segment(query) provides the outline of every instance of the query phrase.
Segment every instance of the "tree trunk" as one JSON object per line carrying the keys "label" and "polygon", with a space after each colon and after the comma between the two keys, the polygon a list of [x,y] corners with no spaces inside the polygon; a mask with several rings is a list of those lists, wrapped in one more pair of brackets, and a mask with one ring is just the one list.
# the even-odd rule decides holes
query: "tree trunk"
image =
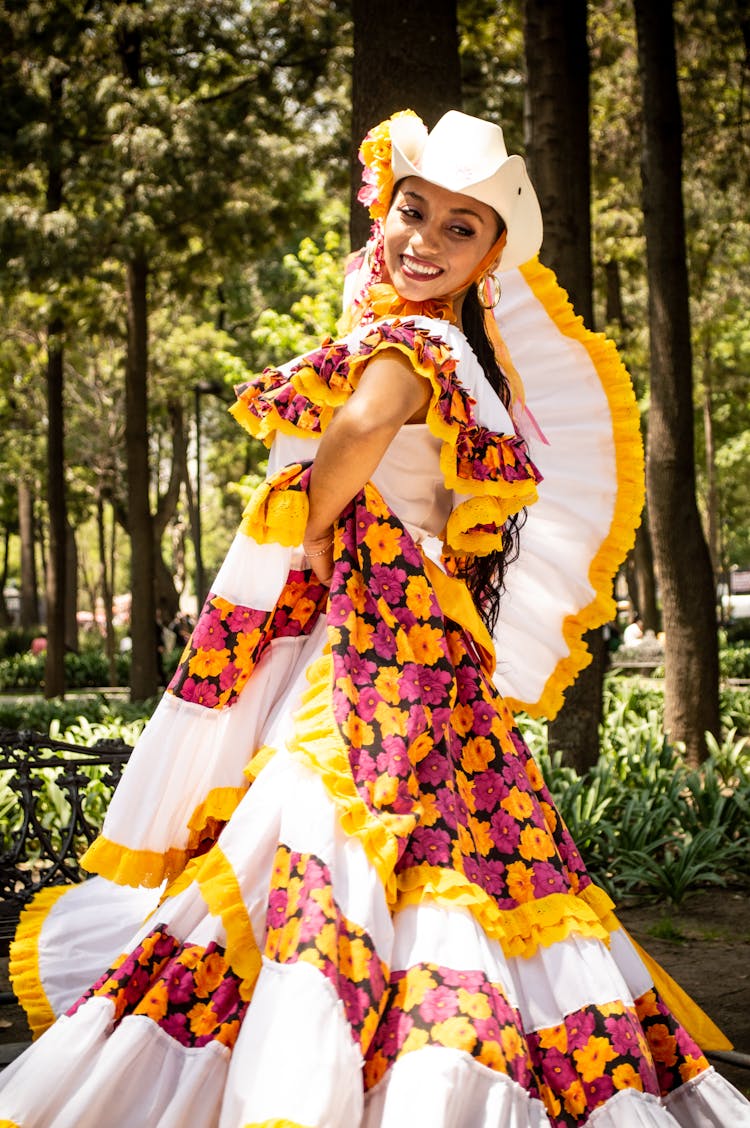
{"label": "tree trunk", "polygon": [[[98,541],[100,586],[104,613],[105,627],[105,651],[107,658],[109,673],[109,685],[117,685],[117,673],[115,649],[115,639],[113,621],[113,571],[110,567],[110,561],[108,557],[104,503],[101,492],[97,496],[97,527]],[[115,524],[113,516],[113,533]]]}
{"label": "tree trunk", "polygon": [[35,546],[34,497],[32,488],[28,480],[20,479],[18,485],[18,512],[19,520],[21,589],[20,596],[20,626],[25,629],[37,626],[40,622]]}
{"label": "tree trunk", "polygon": [[648,506],[644,505],[640,525],[636,531],[634,547],[628,558],[626,569],[629,595],[636,615],[641,618],[644,631],[651,630],[658,632],[660,627],[654,571],[653,552],[648,519]]}
{"label": "tree trunk", "polygon": [[[47,500],[49,545],[46,574],[47,645],[45,667],[45,697],[63,695],[65,687],[65,630],[67,558],[66,543],[68,523],[67,517],[64,452],[64,406],[63,323],[59,315],[52,318],[47,331]],[[50,82],[50,109],[46,212],[57,212],[63,204],[62,151],[60,132],[60,116],[64,81],[61,74],[53,73]]]}
{"label": "tree trunk", "polygon": [[10,548],[10,529],[7,525],[4,530],[3,553],[3,559],[2,572],[0,576],[0,628],[8,628],[11,624],[11,620],[5,596],[5,588],[7,584]]}
{"label": "tree trunk", "polygon": [[695,760],[706,755],[705,732],[719,734],[718,649],[712,567],[696,503],[689,298],[682,191],[682,120],[677,82],[673,16],[671,0],[634,0],[643,113],[642,185],[649,289],[649,304],[651,393],[647,453],[647,483],[654,548],[661,591],[665,637],[665,727],[673,741],[684,741],[689,759]]}
{"label": "tree trunk", "polygon": [[[572,303],[589,327],[593,327],[590,197],[590,169],[587,16],[585,0],[526,0],[524,11],[524,34],[528,84],[527,101],[527,150],[530,172],[540,199],[545,225],[543,256],[569,294]],[[602,689],[607,656],[602,630],[588,632],[585,641],[593,660],[579,675],[574,686],[567,691],[564,706],[549,727],[550,749],[561,749],[567,762],[581,772],[596,762],[599,754],[599,728],[602,712]]]}
{"label": "tree trunk", "polygon": [[79,648],[77,615],[78,611],[78,547],[74,530],[68,522],[66,526],[66,579],[65,602],[65,652],[78,652]]}
{"label": "tree trunk", "polygon": [[361,166],[357,158],[358,147],[369,129],[395,112],[408,108],[420,115],[430,129],[446,110],[461,108],[461,82],[458,43],[456,0],[410,0],[409,4],[395,0],[352,0],[353,35],[352,95],[351,206],[350,229],[352,249],[364,245],[369,232],[369,220],[366,209],[356,199],[361,177]]}
{"label": "tree trunk", "polygon": [[713,391],[710,352],[706,347],[703,368],[703,421],[706,469],[706,500],[707,534],[708,545],[715,582],[718,583],[722,568],[720,545],[720,508],[713,428]]}
{"label": "tree trunk", "polygon": [[126,437],[128,480],[128,526],[131,549],[131,637],[132,641],[130,690],[132,700],[142,700],[156,694],[159,682],[155,638],[156,611],[155,606],[155,571],[153,526],[149,495],[150,480],[148,442],[148,336],[147,293],[148,265],[145,257],[139,255],[127,264],[127,300],[128,342],[126,372]]}
{"label": "tree trunk", "polygon": [[526,0],[524,7],[524,35],[528,86],[526,107],[527,153],[530,174],[539,197],[544,219],[544,239],[541,257],[555,272],[576,310],[589,327],[593,328],[590,196],[589,89],[589,66],[586,0]]}

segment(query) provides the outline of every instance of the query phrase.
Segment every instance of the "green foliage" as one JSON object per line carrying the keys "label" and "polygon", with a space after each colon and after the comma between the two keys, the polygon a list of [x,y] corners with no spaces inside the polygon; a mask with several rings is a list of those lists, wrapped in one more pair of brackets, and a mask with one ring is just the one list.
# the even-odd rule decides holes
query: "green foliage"
{"label": "green foliage", "polygon": [[[661,712],[661,691],[629,679],[611,678],[607,686],[601,756],[597,764],[582,777],[563,763],[560,752],[551,758],[541,743],[541,732],[532,730],[531,742],[551,791],[594,879],[615,896],[655,897],[679,904],[690,891],[706,884],[725,884],[728,880],[750,883],[750,739],[731,728],[720,742],[708,735],[709,759],[697,769],[688,768],[680,754],[664,737]],[[725,710],[748,711],[750,692],[734,690],[724,697]]]}
{"label": "green foliage", "polygon": [[750,679],[750,644],[743,644],[720,649],[720,670],[722,677]]}

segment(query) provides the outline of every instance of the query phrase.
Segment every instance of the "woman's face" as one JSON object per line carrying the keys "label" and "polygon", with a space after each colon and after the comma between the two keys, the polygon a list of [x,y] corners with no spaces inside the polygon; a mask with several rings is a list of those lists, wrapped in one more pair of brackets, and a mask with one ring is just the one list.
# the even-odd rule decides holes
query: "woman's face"
{"label": "woman's face", "polygon": [[454,193],[416,177],[408,177],[399,184],[385,221],[384,232],[384,258],[389,279],[401,298],[417,302],[446,297],[462,288],[498,238],[499,228],[497,215],[491,207],[462,194]]}

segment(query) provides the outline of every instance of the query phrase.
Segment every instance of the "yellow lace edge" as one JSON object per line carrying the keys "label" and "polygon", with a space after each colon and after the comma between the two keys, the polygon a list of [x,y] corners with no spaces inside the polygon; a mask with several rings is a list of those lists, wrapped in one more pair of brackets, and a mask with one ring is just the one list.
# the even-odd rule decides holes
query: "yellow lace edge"
{"label": "yellow lace edge", "polygon": [[277,543],[285,547],[294,547],[302,543],[309,514],[309,502],[306,492],[282,489],[278,487],[287,483],[302,470],[301,464],[292,464],[258,486],[253,493],[244,511],[240,531],[260,544]]}
{"label": "yellow lace edge", "polygon": [[[343,403],[358,383],[363,369],[378,353],[395,350],[408,357],[416,372],[429,381],[432,391],[426,422],[431,433],[441,441],[440,467],[446,489],[471,496],[457,505],[446,527],[446,543],[455,552],[485,554],[499,547],[501,532],[471,531],[474,526],[491,524],[500,528],[510,516],[539,498],[536,483],[530,479],[509,482],[458,478],[456,448],[460,430],[459,421],[446,421],[437,409],[443,390],[438,379],[440,368],[427,356],[422,360],[406,343],[383,338],[366,354],[354,354],[349,359],[349,385],[332,389],[311,366],[305,366],[291,376],[290,381],[297,392],[321,408],[320,431],[315,433],[283,419],[274,408],[260,419],[241,398],[229,411],[251,434],[269,444],[275,432],[315,438],[326,430],[335,407]],[[288,501],[286,493],[274,489],[270,481],[258,487],[243,515],[242,531],[260,543],[277,542],[289,548],[301,543],[308,514],[307,499],[301,494]],[[441,343],[440,347],[448,356],[449,348]]]}
{"label": "yellow lace edge", "polygon": [[171,893],[175,881],[184,871],[191,859],[193,850],[200,844],[205,830],[210,829],[211,822],[227,822],[247,792],[247,786],[225,786],[212,789],[196,807],[188,820],[189,837],[186,847],[171,847],[162,852],[133,848],[100,835],[83,855],[80,864],[86,869],[120,885],[156,888],[166,879]]}
{"label": "yellow lace edge", "polygon": [[308,669],[307,676],[310,687],[303,695],[301,708],[294,713],[294,731],[287,743],[290,751],[310,767],[321,780],[327,793],[337,809],[340,823],[344,832],[360,841],[370,862],[375,869],[384,887],[388,904],[394,904],[397,893],[393,871],[398,857],[396,837],[369,809],[358,793],[351,771],[348,754],[332,712],[332,694],[333,664],[330,650],[326,650]]}
{"label": "yellow lace edge", "polygon": [[[248,1122],[243,1125],[243,1128],[313,1128],[313,1126],[300,1124],[302,1123],[283,1118],[275,1118],[269,1120]],[[0,1128],[4,1128],[3,1122],[0,1122]],[[11,1128],[16,1127],[11,1125]]]}
{"label": "yellow lace edge", "polygon": [[[465,516],[454,516],[454,527],[469,539],[468,531],[474,524],[498,523],[498,502],[502,513],[501,524],[511,515],[537,499],[537,485],[531,478],[512,482],[460,478],[457,471],[456,447],[462,425],[457,420],[446,421],[439,412],[438,405],[444,392],[439,381],[440,368],[427,355],[422,361],[406,343],[383,338],[367,355],[358,354],[351,357],[349,370],[352,386],[356,387],[363,369],[378,353],[395,350],[406,356],[410,361],[416,373],[429,381],[432,391],[425,421],[432,435],[441,441],[440,466],[445,488],[463,495],[473,495],[456,507],[454,514],[462,514],[465,508]],[[482,551],[481,541],[472,537],[466,551]],[[441,344],[440,348],[449,354],[448,346]],[[492,547],[498,547],[495,538]],[[460,547],[451,543],[452,548]]]}
{"label": "yellow lace edge", "polygon": [[203,839],[206,831],[211,831],[211,823],[225,823],[229,820],[248,790],[248,786],[225,786],[212,789],[205,798],[195,809],[188,821],[188,827],[190,831],[188,842],[188,850],[195,849]]}
{"label": "yellow lace edge", "polygon": [[[0,1128],[22,1128],[22,1126],[13,1121],[6,1119],[2,1119],[4,1120],[0,1120]],[[297,1128],[294,1125],[293,1128]],[[252,1126],[249,1127],[252,1128]]]}
{"label": "yellow lace edge", "polygon": [[463,908],[471,913],[487,936],[500,944],[506,957],[531,958],[539,947],[546,947],[563,940],[572,934],[595,938],[608,943],[610,933],[620,926],[613,912],[613,902],[600,887],[590,886],[576,893],[554,893],[509,909],[500,909],[491,897],[458,871],[423,864],[403,872],[397,876],[398,894],[395,912],[426,900],[445,908]]}
{"label": "yellow lace edge", "polygon": [[194,879],[211,914],[221,920],[226,936],[226,958],[232,968],[242,981],[239,992],[244,1001],[250,1001],[262,964],[261,954],[233,867],[217,843],[208,853],[195,860],[197,864]]}
{"label": "yellow lace edge", "polygon": [[38,1038],[57,1019],[43,986],[39,962],[39,943],[42,928],[55,903],[75,886],[55,886],[40,890],[22,912],[14,941],[10,944],[9,974],[14,993],[25,1012],[34,1039]]}
{"label": "yellow lace edge", "polygon": [[559,285],[553,272],[534,259],[520,268],[522,275],[535,296],[562,334],[583,344],[597,373],[608,402],[612,421],[617,487],[613,516],[610,527],[589,566],[588,577],[595,594],[590,603],[563,621],[563,636],[570,653],[559,661],[547,680],[538,701],[530,702],[508,698],[508,705],[515,710],[522,709],[532,716],[554,717],[562,706],[564,692],[592,659],[582,638],[585,633],[609,621],[615,613],[615,603],[612,597],[612,583],[619,567],[634,543],[636,529],[640,523],[645,494],[643,445],[640,430],[640,416],[630,377],[619,356],[614,342],[599,333],[588,330],[574,311],[566,293]]}
{"label": "yellow lace edge", "polygon": [[676,1020],[683,1026],[703,1051],[732,1051],[733,1044],[707,1014],[702,1009],[648,952],[643,949],[628,932],[628,937],[649,972],[656,989]]}

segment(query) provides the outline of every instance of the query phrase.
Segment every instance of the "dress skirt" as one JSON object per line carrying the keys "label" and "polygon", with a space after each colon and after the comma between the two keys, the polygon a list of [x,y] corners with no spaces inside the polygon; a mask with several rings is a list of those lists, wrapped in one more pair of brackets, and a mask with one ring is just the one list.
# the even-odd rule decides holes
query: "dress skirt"
{"label": "dress skirt", "polygon": [[209,597],[172,683],[136,749],[86,864],[100,875],[78,887],[46,895],[26,913],[13,953],[14,984],[42,1036],[0,1078],[0,1124],[5,1128],[488,1128],[699,1128],[750,1125],[750,1104],[711,1068],[697,1043],[722,1045],[717,1029],[629,939],[604,892],[593,885],[506,703],[494,685],[492,645],[461,581],[438,568],[371,485],[352,504],[337,525],[334,578],[328,592],[288,549],[239,536]]}

